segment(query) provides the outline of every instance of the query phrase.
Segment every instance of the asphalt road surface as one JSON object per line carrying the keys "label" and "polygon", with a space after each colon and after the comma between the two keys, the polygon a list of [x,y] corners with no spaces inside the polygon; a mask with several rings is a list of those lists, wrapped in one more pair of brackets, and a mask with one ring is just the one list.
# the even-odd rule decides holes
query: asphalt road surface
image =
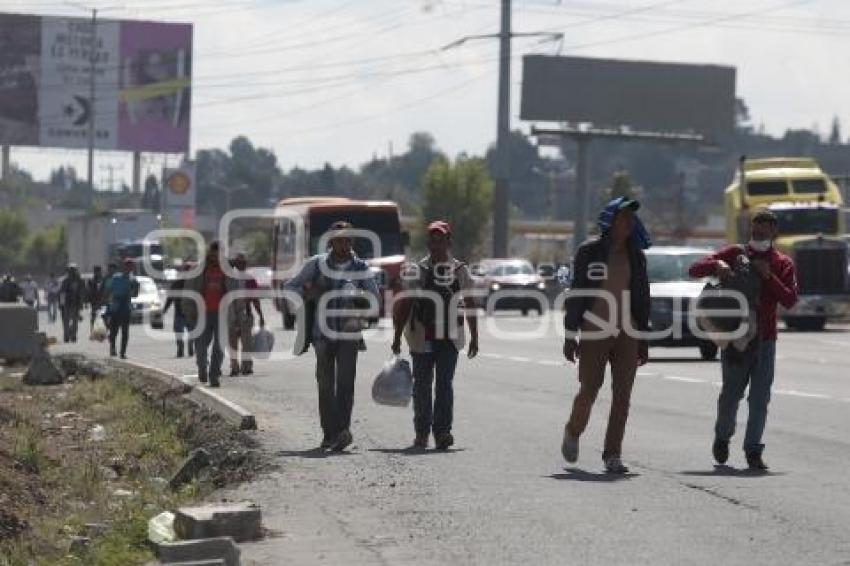
{"label": "asphalt road surface", "polygon": [[[320,440],[312,353],[289,361],[258,361],[254,377],[224,378],[221,394],[257,414],[260,436],[280,468],[260,481],[233,489],[226,497],[255,499],[262,504],[265,524],[273,533],[263,542],[242,547],[245,562],[259,564],[825,564],[850,564],[850,329],[843,327],[817,333],[780,332],[776,376],[765,441],[769,475],[747,474],[740,446],[747,404],[743,401],[729,468],[715,468],[711,455],[712,428],[720,379],[718,362],[702,362],[696,349],[653,349],[651,362],[639,370],[623,454],[633,473],[620,477],[602,474],[601,447],[610,399],[607,387],[600,394],[575,467],[564,464],[559,450],[563,427],[577,385],[574,367],[564,362],[554,329],[559,317],[489,317],[482,332],[480,357],[470,361],[462,355],[455,382],[455,448],[447,453],[408,451],[413,438],[412,410],[377,406],[369,396],[372,380],[389,356],[389,334],[371,332],[359,363],[353,426],[354,446],[344,455],[322,456],[314,450]],[[187,375],[196,374],[192,360],[178,359],[167,332],[155,340],[134,326],[129,359]],[[55,350],[106,354],[107,345],[85,341],[75,345],[58,345]],[[294,336],[277,328],[276,351],[291,343]],[[268,319],[280,324],[266,307]]]}

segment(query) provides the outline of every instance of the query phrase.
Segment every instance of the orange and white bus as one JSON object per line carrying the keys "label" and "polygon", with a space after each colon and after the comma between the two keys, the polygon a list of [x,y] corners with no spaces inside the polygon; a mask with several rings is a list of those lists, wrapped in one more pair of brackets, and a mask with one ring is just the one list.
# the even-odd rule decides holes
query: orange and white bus
{"label": "orange and white bus", "polygon": [[[405,249],[409,244],[409,233],[402,231],[397,203],[389,201],[363,201],[340,197],[303,197],[284,199],[277,204],[273,229],[272,270],[274,274],[273,289],[281,289],[287,280],[278,277],[279,272],[290,272],[294,274],[300,266],[295,264],[327,250],[319,249],[321,239],[335,221],[349,221],[355,229],[371,232],[371,238],[353,237],[353,246],[359,258],[366,260],[374,274],[383,298],[382,305],[386,302],[387,294],[400,289],[400,271],[405,259]],[[282,315],[284,328],[291,329],[295,323],[295,315],[285,300],[277,299],[275,305]]]}

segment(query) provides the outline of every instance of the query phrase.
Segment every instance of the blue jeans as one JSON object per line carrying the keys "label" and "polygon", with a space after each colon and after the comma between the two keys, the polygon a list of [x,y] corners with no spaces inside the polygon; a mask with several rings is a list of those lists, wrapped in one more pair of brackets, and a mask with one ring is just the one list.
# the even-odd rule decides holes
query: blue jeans
{"label": "blue jeans", "polygon": [[749,412],[743,449],[749,454],[761,454],[764,448],[762,441],[767,415],[771,388],[774,377],[776,340],[759,340],[752,355],[745,355],[733,360],[724,349],[722,356],[722,388],[718,403],[718,413],[715,428],[716,439],[729,442],[735,431],[737,408],[749,383],[749,394],[748,398]]}
{"label": "blue jeans", "polygon": [[[425,353],[412,353],[414,384],[414,426],[417,435],[428,435],[432,428],[435,436],[451,432],[453,416],[453,380],[458,358],[458,351],[453,342],[449,340],[437,340],[432,342],[432,351]],[[436,375],[435,397],[432,405],[432,385]]]}
{"label": "blue jeans", "polygon": [[[219,312],[206,312],[205,325],[202,332],[196,340],[195,345],[196,362],[199,374],[199,379],[204,381],[208,375],[211,385],[218,385],[221,374],[221,368],[223,360],[223,352],[220,345],[219,326]],[[209,362],[209,372],[207,372],[208,365],[207,354],[209,347],[212,342],[212,351]]]}

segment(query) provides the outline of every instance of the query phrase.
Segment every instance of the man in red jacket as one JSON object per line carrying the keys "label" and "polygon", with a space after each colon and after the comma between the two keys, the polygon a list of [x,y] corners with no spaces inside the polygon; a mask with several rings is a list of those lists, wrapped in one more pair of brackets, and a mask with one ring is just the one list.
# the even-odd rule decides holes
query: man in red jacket
{"label": "man in red jacket", "polygon": [[713,447],[714,458],[720,465],[728,461],[729,441],[734,433],[738,406],[749,381],[749,413],[744,443],[744,449],[749,469],[763,471],[768,469],[762,458],[764,447],[762,441],[774,372],[777,334],[777,304],[790,308],[797,302],[798,287],[795,268],[791,259],[774,248],[773,242],[778,233],[776,215],[768,210],[762,210],[753,215],[750,242],[745,246],[727,246],[712,255],[693,264],[688,271],[693,278],[716,276],[722,280],[730,275],[739,255],[746,253],[762,282],[757,304],[757,317],[758,331],[755,339],[743,356],[730,356],[727,348],[722,355],[722,388],[718,402],[718,409]]}

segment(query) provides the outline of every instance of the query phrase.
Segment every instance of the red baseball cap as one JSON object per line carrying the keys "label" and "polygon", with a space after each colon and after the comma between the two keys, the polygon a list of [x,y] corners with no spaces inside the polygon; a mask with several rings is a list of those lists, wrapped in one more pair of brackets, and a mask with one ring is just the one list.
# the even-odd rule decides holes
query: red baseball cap
{"label": "red baseball cap", "polygon": [[428,233],[434,232],[438,232],[448,236],[452,235],[450,226],[447,222],[440,220],[432,222],[428,225],[427,230]]}

